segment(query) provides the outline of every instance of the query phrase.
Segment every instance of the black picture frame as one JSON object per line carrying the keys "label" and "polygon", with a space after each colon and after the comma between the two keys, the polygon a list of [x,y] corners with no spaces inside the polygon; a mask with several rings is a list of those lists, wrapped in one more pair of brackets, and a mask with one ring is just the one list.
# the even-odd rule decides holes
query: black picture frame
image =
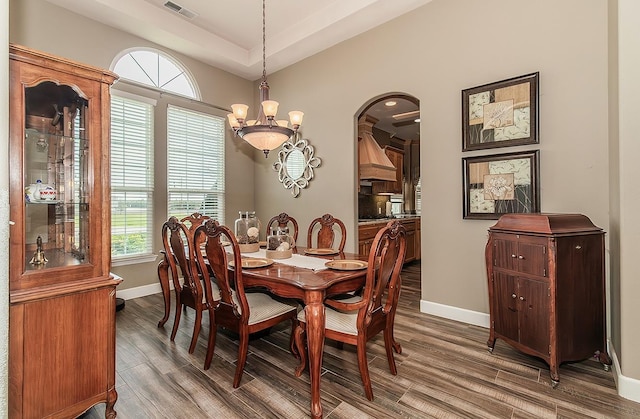
{"label": "black picture frame", "polygon": [[540,212],[539,170],[539,150],[526,151],[462,158],[463,178],[463,219],[497,219],[502,215],[508,213],[533,213]]}
{"label": "black picture frame", "polygon": [[538,113],[539,93],[539,71],[501,81],[462,90],[462,151],[468,151],[539,143],[538,133],[539,129]]}

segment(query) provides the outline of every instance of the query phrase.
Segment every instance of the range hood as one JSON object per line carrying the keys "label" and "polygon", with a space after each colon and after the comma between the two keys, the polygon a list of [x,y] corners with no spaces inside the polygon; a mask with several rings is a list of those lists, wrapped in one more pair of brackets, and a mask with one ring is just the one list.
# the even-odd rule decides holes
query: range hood
{"label": "range hood", "polygon": [[373,135],[373,127],[378,120],[370,115],[365,115],[358,120],[358,151],[359,173],[360,180],[373,180],[396,181],[396,168],[376,141]]}

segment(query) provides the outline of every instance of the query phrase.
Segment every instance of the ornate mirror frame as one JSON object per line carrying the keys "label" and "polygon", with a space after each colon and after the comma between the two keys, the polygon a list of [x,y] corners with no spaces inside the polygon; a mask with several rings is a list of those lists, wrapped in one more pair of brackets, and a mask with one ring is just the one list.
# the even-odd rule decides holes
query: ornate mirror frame
{"label": "ornate mirror frame", "polygon": [[[320,158],[314,156],[314,147],[308,144],[308,140],[302,139],[296,135],[295,138],[287,140],[282,146],[278,154],[278,159],[273,165],[274,170],[278,172],[278,179],[283,185],[284,189],[290,189],[293,196],[297,198],[303,188],[308,187],[310,181],[314,176],[314,169],[320,166],[321,162]],[[293,162],[294,158],[297,162]]]}

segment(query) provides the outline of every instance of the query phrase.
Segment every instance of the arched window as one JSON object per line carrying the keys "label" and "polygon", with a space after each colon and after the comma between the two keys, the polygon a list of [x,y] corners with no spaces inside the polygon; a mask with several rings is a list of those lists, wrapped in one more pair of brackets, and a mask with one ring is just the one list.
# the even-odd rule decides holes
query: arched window
{"label": "arched window", "polygon": [[122,78],[138,83],[158,89],[195,99],[200,101],[200,95],[195,82],[185,67],[181,65],[178,61],[168,55],[156,50],[148,49],[137,49],[124,52],[116,61],[112,70]]}

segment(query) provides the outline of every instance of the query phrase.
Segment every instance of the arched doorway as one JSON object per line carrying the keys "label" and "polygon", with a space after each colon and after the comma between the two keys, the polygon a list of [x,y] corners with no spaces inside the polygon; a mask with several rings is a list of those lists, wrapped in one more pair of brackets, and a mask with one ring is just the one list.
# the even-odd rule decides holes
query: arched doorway
{"label": "arched doorway", "polygon": [[357,161],[358,172],[357,181],[358,201],[357,205],[358,247],[360,253],[367,253],[375,231],[376,225],[392,218],[402,218],[406,223],[408,243],[407,261],[420,260],[420,214],[421,210],[420,147],[420,117],[419,100],[413,96],[402,93],[387,93],[374,98],[365,103],[355,115],[358,136]]}

